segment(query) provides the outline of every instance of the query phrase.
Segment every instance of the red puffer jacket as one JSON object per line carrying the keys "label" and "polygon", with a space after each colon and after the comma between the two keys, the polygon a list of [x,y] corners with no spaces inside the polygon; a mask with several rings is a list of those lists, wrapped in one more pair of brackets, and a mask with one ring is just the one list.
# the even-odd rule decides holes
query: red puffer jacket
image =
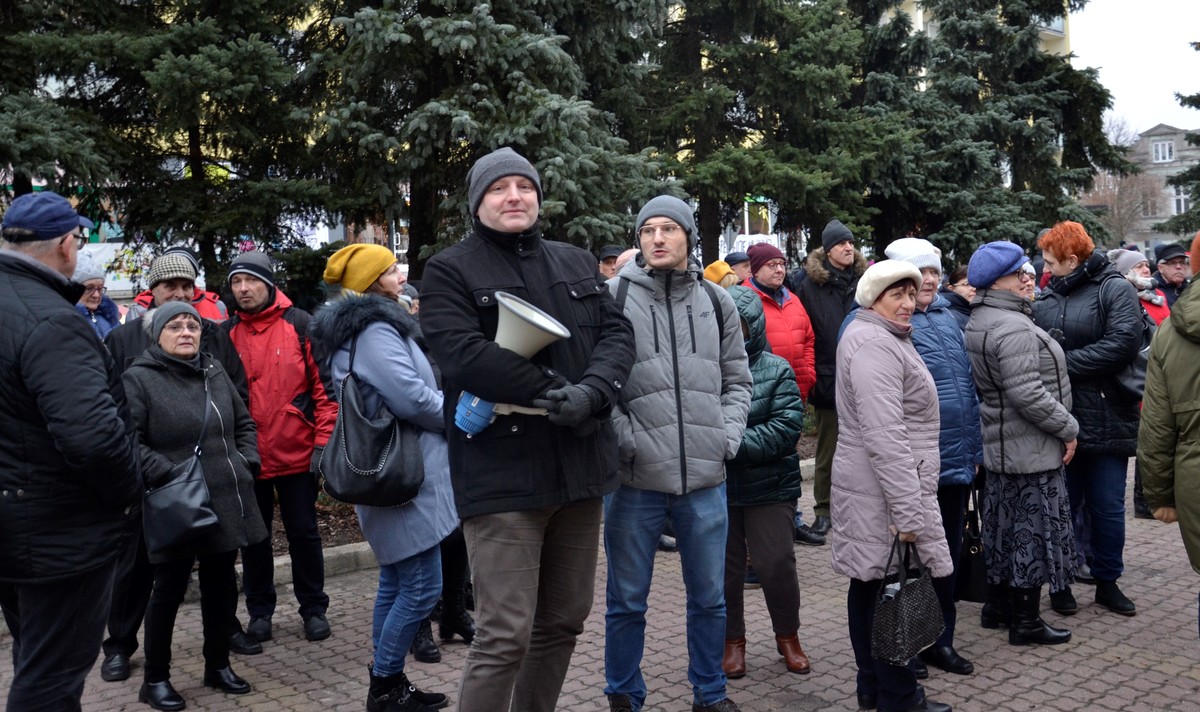
{"label": "red puffer jacket", "polygon": [[258,446],[262,463],[259,479],[309,472],[314,447],[324,447],[336,423],[337,405],[328,396],[321,379],[307,338],[300,338],[307,330],[309,314],[295,307],[287,296],[275,289],[275,302],[256,314],[238,312],[224,324],[242,360],[250,392],[250,412],[258,430]]}
{"label": "red puffer jacket", "polygon": [[784,301],[782,306],[770,295],[766,293],[752,279],[743,284],[760,294],[766,318],[766,336],[772,353],[786,359],[795,371],[797,382],[802,398],[807,402],[811,390],[816,382],[815,335],[808,315],[797,295],[784,287],[780,287],[784,294]]}

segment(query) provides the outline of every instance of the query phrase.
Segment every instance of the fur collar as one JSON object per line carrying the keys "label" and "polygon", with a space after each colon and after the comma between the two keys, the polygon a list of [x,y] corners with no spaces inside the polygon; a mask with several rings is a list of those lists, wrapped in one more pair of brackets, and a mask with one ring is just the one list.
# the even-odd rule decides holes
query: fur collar
{"label": "fur collar", "polygon": [[394,327],[401,336],[413,338],[424,350],[424,343],[416,320],[396,302],[378,295],[347,295],[326,305],[317,312],[310,323],[309,334],[313,344],[315,357],[319,363],[325,361],[340,347],[373,323],[382,321]]}
{"label": "fur collar", "polygon": [[[809,279],[819,286],[824,286],[832,276],[827,260],[824,248],[817,248],[809,253],[803,265],[803,269],[807,274]],[[856,248],[854,252],[854,262],[848,271],[852,274],[852,278],[860,276],[866,271],[868,264],[862,253]]]}

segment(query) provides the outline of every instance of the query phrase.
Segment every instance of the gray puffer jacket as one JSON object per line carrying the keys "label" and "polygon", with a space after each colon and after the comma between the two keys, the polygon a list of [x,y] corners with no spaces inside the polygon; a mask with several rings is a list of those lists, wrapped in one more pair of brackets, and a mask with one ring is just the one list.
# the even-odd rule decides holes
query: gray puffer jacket
{"label": "gray puffer jacket", "polygon": [[[699,268],[691,265],[687,270],[651,271],[631,261],[608,285],[635,330],[636,355],[630,376],[612,415],[620,449],[620,483],[647,490],[681,494],[723,483],[725,476],[725,460],[734,456],[740,447],[750,405],[752,380],[736,307],[728,292],[704,282]],[[722,312],[724,333],[720,333],[710,294],[715,295]]]}
{"label": "gray puffer jacket", "polygon": [[1066,442],[1076,438],[1079,431],[1078,423],[1071,413],[1072,393],[1063,348],[1032,320],[1033,307],[1028,300],[1011,292],[983,289],[976,294],[965,333],[965,342],[980,399],[980,412],[983,431],[985,467],[990,471],[1011,474],[1027,474],[1052,470],[1061,466]]}

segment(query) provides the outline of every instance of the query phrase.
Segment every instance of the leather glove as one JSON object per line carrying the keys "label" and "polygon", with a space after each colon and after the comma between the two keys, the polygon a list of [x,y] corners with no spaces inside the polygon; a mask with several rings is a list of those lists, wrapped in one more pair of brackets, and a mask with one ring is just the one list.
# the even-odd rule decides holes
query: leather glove
{"label": "leather glove", "polygon": [[315,446],[310,463],[310,472],[314,474],[320,474],[320,462],[323,454],[324,448],[323,446]]}
{"label": "leather glove", "polygon": [[558,388],[549,390],[540,398],[533,400],[533,406],[547,409],[549,420],[554,424],[566,427],[575,427],[587,420],[599,407],[602,401],[602,394],[593,387],[585,385],[568,385]]}

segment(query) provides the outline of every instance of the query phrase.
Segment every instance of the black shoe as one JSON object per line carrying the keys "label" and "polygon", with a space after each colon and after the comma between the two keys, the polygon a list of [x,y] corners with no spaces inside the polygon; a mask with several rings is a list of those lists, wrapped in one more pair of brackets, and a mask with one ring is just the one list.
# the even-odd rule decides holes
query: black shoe
{"label": "black shoe", "polygon": [[186,709],[186,702],[173,687],[169,681],[163,681],[154,683],[146,682],[142,684],[138,694],[139,701],[143,702],[158,710],[173,711]]}
{"label": "black shoe", "polygon": [[331,634],[331,629],[326,617],[324,614],[315,614],[304,619],[305,638],[309,641],[319,641],[329,638]]}
{"label": "black shoe", "polygon": [[1086,563],[1082,563],[1077,569],[1075,577],[1076,582],[1087,584],[1096,584],[1096,580],[1090,569],[1090,566]]}
{"label": "black shoe", "polygon": [[1144,506],[1140,507],[1135,506],[1134,511],[1134,517],[1137,519],[1153,519],[1153,515],[1148,508]]}
{"label": "black shoe", "polygon": [[1008,584],[995,584],[989,583],[987,599],[981,610],[980,619],[981,627],[987,629],[1009,628],[1011,616],[1009,599],[1010,595]]}
{"label": "black shoe", "polygon": [[826,538],[822,535],[815,532],[807,525],[802,524],[795,528],[795,533],[794,538],[796,543],[811,546],[821,546],[826,544]]}
{"label": "black shoe", "polygon": [[1136,616],[1136,605],[1122,593],[1115,581],[1111,582],[1098,581],[1096,587],[1095,602],[1100,605],[1116,613],[1127,616]]}
{"label": "black shoe", "polygon": [[260,642],[252,638],[241,630],[235,630],[230,637],[230,651],[237,654],[246,655],[255,655],[263,652],[263,648]]}
{"label": "black shoe", "polygon": [[460,593],[453,602],[444,602],[442,614],[438,617],[439,638],[445,642],[451,641],[457,633],[468,646],[473,641],[476,631],[475,625],[472,617],[465,607],[463,597]]}
{"label": "black shoe", "polygon": [[928,668],[925,663],[918,657],[917,658],[913,658],[910,664],[917,680],[926,680],[929,676]]}
{"label": "black shoe", "polygon": [[633,712],[632,702],[629,696],[622,694],[608,695],[609,712]]}
{"label": "black shoe", "polygon": [[272,623],[271,619],[268,615],[267,617],[252,617],[246,628],[246,633],[252,638],[261,642],[266,642],[272,640]]}
{"label": "black shoe", "polygon": [[946,704],[936,702],[925,698],[918,705],[906,708],[905,712],[952,712],[951,706]]}
{"label": "black shoe", "polygon": [[959,655],[951,645],[941,646],[935,645],[919,653],[919,658],[924,662],[952,674],[967,675],[972,674],[974,670],[973,664]]}
{"label": "black shoe", "polygon": [[863,710],[875,710],[877,706],[877,697],[876,693],[865,693],[859,692],[857,695],[857,699],[858,709]]}
{"label": "black shoe", "polygon": [[1051,591],[1050,596],[1051,608],[1058,614],[1066,616],[1075,615],[1078,611],[1078,604],[1070,588],[1070,586],[1061,591]]}
{"label": "black shoe", "polygon": [[118,653],[106,655],[100,669],[100,673],[102,680],[109,682],[122,681],[127,679],[131,676],[130,665],[130,660],[129,656]]}
{"label": "black shoe", "polygon": [[449,699],[445,694],[439,693],[424,692],[415,687],[407,677],[402,674],[401,679],[411,699],[431,709],[441,709],[449,706]]}
{"label": "black shoe", "polygon": [[251,685],[232,671],[230,666],[216,670],[205,670],[203,678],[203,684],[229,694],[245,694],[251,692]]}
{"label": "black shoe", "polygon": [[410,647],[410,651],[416,661],[424,663],[436,663],[441,661],[441,656],[439,648],[434,640],[430,621],[426,618],[420,625]]}
{"label": "black shoe", "polygon": [[820,515],[815,517],[814,521],[810,528],[811,531],[822,536],[826,536],[831,529],[831,522],[829,516]]}

